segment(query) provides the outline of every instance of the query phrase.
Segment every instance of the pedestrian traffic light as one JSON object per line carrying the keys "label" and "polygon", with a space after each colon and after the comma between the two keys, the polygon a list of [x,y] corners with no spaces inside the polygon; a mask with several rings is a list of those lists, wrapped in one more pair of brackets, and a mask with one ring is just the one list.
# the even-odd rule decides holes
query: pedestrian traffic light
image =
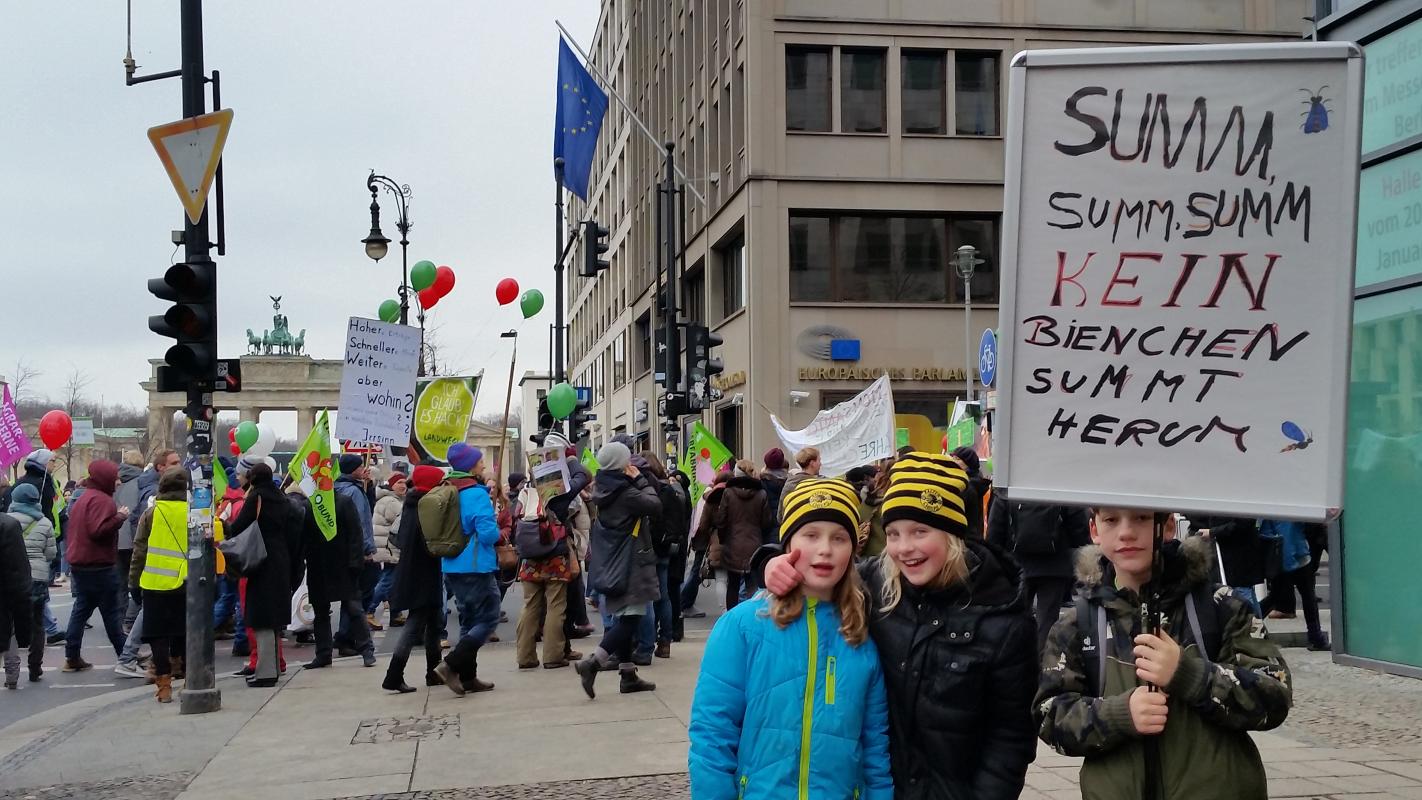
{"label": "pedestrian traffic light", "polygon": [[687,398],[686,405],[689,411],[699,411],[707,407],[709,379],[724,371],[724,366],[720,360],[711,356],[711,348],[721,345],[724,340],[720,335],[711,332],[706,326],[694,324],[686,326],[687,340]]}
{"label": "pedestrian traffic light", "polygon": [[187,383],[194,381],[213,381],[216,376],[216,296],[215,265],[210,262],[198,263],[178,263],[169,267],[163,278],[148,280],[148,289],[155,296],[175,303],[162,315],[149,317],[149,328],[158,334],[177,340],[165,353],[165,361],[178,375],[172,377]]}
{"label": "pedestrian traffic light", "polygon": [[606,241],[610,231],[593,220],[583,221],[582,244],[583,256],[582,263],[579,273],[582,277],[591,278],[596,276],[598,271],[608,269],[610,263],[601,257],[610,247]]}

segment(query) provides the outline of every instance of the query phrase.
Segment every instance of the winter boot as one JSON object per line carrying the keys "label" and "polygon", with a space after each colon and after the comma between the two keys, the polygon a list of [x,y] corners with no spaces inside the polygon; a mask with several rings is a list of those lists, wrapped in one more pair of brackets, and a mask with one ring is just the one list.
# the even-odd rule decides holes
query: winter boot
{"label": "winter boot", "polygon": [[185,664],[184,657],[180,656],[171,656],[171,676],[173,680],[185,680]]}
{"label": "winter boot", "polygon": [[620,692],[625,694],[652,691],[656,688],[654,683],[638,678],[637,668],[635,664],[621,664],[620,669],[621,680],[620,685]]}
{"label": "winter boot", "polygon": [[159,703],[168,703],[172,702],[172,675],[157,675],[155,697]]}
{"label": "winter boot", "polygon": [[461,697],[465,695],[467,691],[462,684],[456,671],[446,661],[439,664],[434,671],[434,675],[455,694]]}
{"label": "winter boot", "polygon": [[667,659],[671,658],[671,641],[664,640],[657,643],[654,653],[655,658]]}
{"label": "winter boot", "polygon": [[602,669],[602,665],[595,652],[594,653],[574,664],[574,668],[580,678],[582,687],[590,699],[595,699],[595,692],[594,685],[597,675]]}
{"label": "winter boot", "polygon": [[494,684],[491,682],[481,681],[477,675],[462,683],[463,688],[469,693],[477,693],[490,691],[494,689]]}

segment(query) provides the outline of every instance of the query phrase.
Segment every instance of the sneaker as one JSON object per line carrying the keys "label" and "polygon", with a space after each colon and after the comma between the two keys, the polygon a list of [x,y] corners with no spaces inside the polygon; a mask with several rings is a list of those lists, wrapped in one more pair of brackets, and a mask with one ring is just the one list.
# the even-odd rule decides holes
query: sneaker
{"label": "sneaker", "polygon": [[707,616],[705,612],[698,609],[694,606],[692,606],[682,610],[682,614],[683,618],[694,619],[704,618]]}
{"label": "sneaker", "polygon": [[141,679],[147,675],[144,667],[136,662],[121,662],[114,667],[114,674],[124,678]]}
{"label": "sneaker", "polygon": [[403,613],[395,616],[390,620],[390,628],[399,628],[405,626],[407,619]]}
{"label": "sneaker", "polygon": [[63,644],[66,640],[66,636],[65,632],[61,631],[46,637],[46,645],[51,646]]}
{"label": "sneaker", "polygon": [[80,672],[92,669],[93,665],[83,660],[81,656],[80,658],[70,659],[66,658],[62,667],[62,671],[67,673]]}
{"label": "sneaker", "polygon": [[1327,636],[1325,635],[1316,638],[1311,637],[1306,649],[1311,651],[1324,652],[1331,650],[1331,644]]}

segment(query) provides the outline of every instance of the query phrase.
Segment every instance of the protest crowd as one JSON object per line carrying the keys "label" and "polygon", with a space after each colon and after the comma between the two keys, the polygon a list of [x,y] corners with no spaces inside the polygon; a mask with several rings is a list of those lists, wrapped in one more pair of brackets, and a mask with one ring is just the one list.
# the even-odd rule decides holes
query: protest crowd
{"label": "protest crowd", "polygon": [[[304,452],[284,475],[269,456],[219,460],[215,511],[223,563],[211,625],[248,664],[239,672],[251,688],[274,687],[283,671],[294,593],[307,592],[313,615],[314,671],[347,656],[377,665],[371,630],[401,629],[380,685],[391,693],[416,693],[406,678],[462,696],[496,690],[478,668],[503,616],[503,597],[517,583],[523,594],[515,651],[519,669],[567,671],[594,700],[602,672],[615,672],[619,694],[656,690],[641,670],[673,655],[686,619],[707,616],[697,604],[725,606],[706,645],[692,707],[689,764],[693,797],[1013,798],[1020,795],[1038,738],[1064,754],[1086,757],[1081,784],[1087,797],[1138,797],[1150,782],[1173,787],[1168,796],[1266,797],[1263,766],[1247,732],[1279,726],[1292,702],[1288,669],[1259,618],[1290,604],[1321,540],[1311,526],[1275,520],[1201,519],[1196,534],[1175,541],[1175,523],[1163,514],[1119,508],[1072,508],[1015,502],[991,488],[972,447],[936,455],[911,450],[837,477],[824,475],[819,451],[771,449],[757,462],[734,458],[712,438],[720,456],[706,483],[693,477],[709,464],[666,465],[625,436],[582,454],[554,431],[529,473],[493,474],[476,446],[454,444],[445,467],[422,464],[377,478],[365,457],[338,453],[331,483],[312,482]],[[184,673],[189,471],[172,450],[91,463],[87,479],[67,490],[47,475],[48,449],[30,455],[20,482],[5,489],[0,526],[1,623],[6,689],[17,690],[26,653],[29,682],[42,682],[46,669],[90,670],[78,651],[94,611],[118,659],[116,674],[152,683],[157,702],[168,703]],[[66,579],[75,600],[66,626],[48,612],[49,590]],[[1164,621],[1159,636],[1141,627],[1149,585]],[[1311,593],[1302,593],[1314,648],[1327,649]],[[62,662],[45,664],[45,646],[63,644]],[[1268,577],[1273,592],[1261,602],[1251,588]],[[417,648],[425,658],[412,674],[407,663]],[[311,497],[329,489],[332,509]]]}

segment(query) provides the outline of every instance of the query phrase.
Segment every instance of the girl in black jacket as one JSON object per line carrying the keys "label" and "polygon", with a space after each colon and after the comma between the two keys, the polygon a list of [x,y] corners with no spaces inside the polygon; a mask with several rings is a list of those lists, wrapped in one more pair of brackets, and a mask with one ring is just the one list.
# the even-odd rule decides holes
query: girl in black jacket
{"label": "girl in black jacket", "polygon": [[246,681],[250,688],[269,688],[276,685],[280,663],[284,660],[279,636],[291,620],[293,591],[300,583],[290,552],[299,545],[303,520],[297,518],[288,502],[274,481],[273,473],[269,465],[259,462],[248,471],[249,488],[240,513],[227,532],[227,537],[236,539],[256,522],[268,556],[255,571],[244,576],[245,590],[243,606],[244,620],[255,636],[251,647],[255,660],[253,675]]}
{"label": "girl in black jacket", "polygon": [[[882,508],[888,546],[882,557],[863,561],[860,570],[869,590],[869,631],[879,651],[888,690],[892,771],[899,800],[1016,800],[1036,750],[1031,708],[1038,673],[1034,624],[1026,602],[1020,568],[1007,553],[981,539],[969,538],[963,496],[968,477],[945,456],[911,452],[893,464]],[[765,567],[766,587],[774,594],[787,594],[799,580],[791,555],[772,557]]]}

